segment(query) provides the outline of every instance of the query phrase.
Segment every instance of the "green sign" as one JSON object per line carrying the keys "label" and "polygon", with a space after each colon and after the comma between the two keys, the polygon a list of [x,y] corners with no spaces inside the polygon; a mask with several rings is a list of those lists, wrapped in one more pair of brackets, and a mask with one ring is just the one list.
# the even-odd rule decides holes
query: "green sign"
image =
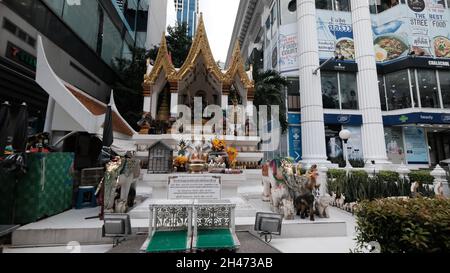
{"label": "green sign", "polygon": [[6,53],[6,57],[25,67],[34,71],[36,70],[37,61],[36,57],[8,41]]}

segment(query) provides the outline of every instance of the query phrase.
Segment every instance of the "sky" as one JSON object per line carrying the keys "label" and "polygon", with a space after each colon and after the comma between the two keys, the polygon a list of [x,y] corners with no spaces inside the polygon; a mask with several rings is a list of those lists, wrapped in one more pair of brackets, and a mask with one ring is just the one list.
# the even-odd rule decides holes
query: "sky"
{"label": "sky", "polygon": [[[205,25],[213,55],[217,61],[225,62],[227,57],[228,50],[233,30],[239,3],[239,0],[224,0],[220,1],[216,0],[199,0],[200,12],[203,12],[203,14]],[[176,18],[176,16],[174,8],[168,8],[168,24]],[[169,0],[169,5],[173,6],[173,1]]]}

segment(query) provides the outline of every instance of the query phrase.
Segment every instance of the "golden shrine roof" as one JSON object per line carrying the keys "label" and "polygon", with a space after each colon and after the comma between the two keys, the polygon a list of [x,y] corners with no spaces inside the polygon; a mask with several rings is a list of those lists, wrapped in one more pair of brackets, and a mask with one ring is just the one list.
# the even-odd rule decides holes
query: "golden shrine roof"
{"label": "golden shrine roof", "polygon": [[196,34],[194,38],[188,55],[182,67],[177,71],[171,62],[167,46],[167,42],[164,33],[161,41],[161,45],[154,65],[152,71],[144,77],[144,84],[154,85],[162,70],[164,72],[168,81],[180,81],[184,79],[189,72],[193,71],[197,63],[198,58],[202,56],[204,60],[207,71],[215,77],[220,82],[230,85],[232,84],[236,75],[238,75],[246,88],[254,88],[254,83],[249,77],[245,69],[244,63],[242,59],[239,44],[239,42],[236,43],[233,53],[231,63],[228,70],[224,73],[215,61],[209,44],[202,14],[200,14],[199,21]]}

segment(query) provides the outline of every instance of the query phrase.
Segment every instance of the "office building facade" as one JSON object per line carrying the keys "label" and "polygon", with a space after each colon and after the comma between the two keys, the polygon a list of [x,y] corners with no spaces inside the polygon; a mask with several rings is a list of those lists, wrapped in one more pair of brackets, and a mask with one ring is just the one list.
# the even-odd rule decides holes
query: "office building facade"
{"label": "office building facade", "polygon": [[238,40],[242,46],[242,53],[248,64],[254,64],[257,69],[278,71],[287,78],[290,84],[286,91],[286,105],[288,109],[289,131],[285,138],[287,145],[279,150],[299,161],[311,163],[343,163],[343,145],[338,133],[344,128],[353,132],[348,144],[348,155],[354,165],[358,167],[374,163],[381,166],[392,166],[403,163],[416,167],[425,167],[436,164],[450,157],[450,0],[393,1],[387,0],[292,0],[241,1],[231,42],[231,46]]}
{"label": "office building facade", "polygon": [[186,23],[188,27],[188,35],[193,38],[197,30],[197,19],[199,15],[199,0],[174,0],[175,8],[175,9],[177,13],[177,21],[179,24],[184,23]]}
{"label": "office building facade", "polygon": [[[61,110],[35,82],[36,66],[36,43],[38,35],[42,36],[49,60],[60,78],[84,91],[93,98],[103,102],[108,102],[112,86],[118,78],[114,70],[114,61],[118,58],[131,58],[131,49],[134,44],[134,37],[122,19],[115,4],[110,0],[71,1],[49,0],[2,0],[0,4],[0,80],[0,102],[9,101],[14,107],[24,102],[28,104],[30,112],[30,133],[41,132],[44,126],[48,105],[57,112]],[[59,128],[63,131],[68,128]]]}

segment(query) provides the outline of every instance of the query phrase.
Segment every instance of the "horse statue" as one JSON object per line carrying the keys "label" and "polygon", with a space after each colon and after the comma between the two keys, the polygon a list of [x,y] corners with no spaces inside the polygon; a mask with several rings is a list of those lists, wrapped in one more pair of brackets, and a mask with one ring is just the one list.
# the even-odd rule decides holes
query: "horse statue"
{"label": "horse statue", "polygon": [[309,171],[308,170],[307,177],[302,177],[307,179],[306,183],[300,183],[300,188],[299,195],[295,199],[294,204],[297,211],[297,215],[300,215],[303,220],[309,216],[310,221],[315,221],[314,215],[315,213],[315,202],[319,197],[319,192],[320,184],[317,183],[317,178],[318,174],[316,165],[313,165]]}
{"label": "horse statue", "polygon": [[283,163],[285,163],[287,159],[275,159],[270,162],[268,170],[268,180],[270,181],[271,191],[270,200],[272,211],[279,214],[282,210],[282,205],[283,199],[292,199],[292,198],[287,185],[286,184],[286,178],[290,173],[290,172]]}

